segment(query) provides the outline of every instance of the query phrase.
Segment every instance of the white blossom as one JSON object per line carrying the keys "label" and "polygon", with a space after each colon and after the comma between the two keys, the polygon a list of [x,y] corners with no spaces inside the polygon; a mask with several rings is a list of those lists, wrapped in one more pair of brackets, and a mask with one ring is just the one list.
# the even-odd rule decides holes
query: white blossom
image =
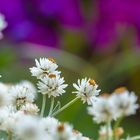
{"label": "white blossom", "polygon": [[20,85],[16,84],[18,85],[13,86],[10,91],[9,95],[11,96],[11,101],[13,105],[20,107],[20,106],[25,104],[26,103],[30,103],[34,102],[35,97],[34,93],[31,93],[29,88],[28,90],[28,87],[23,86],[19,84]]}
{"label": "white blossom", "polygon": [[68,85],[63,83],[65,82],[64,78],[62,78],[58,75],[51,74],[50,76],[46,76],[39,81],[37,85],[38,85],[39,92],[41,92],[43,94],[47,94],[49,98],[50,97],[53,96],[55,97],[63,94],[64,92],[65,94],[65,89]]}
{"label": "white blossom", "polygon": [[17,139],[24,140],[39,140],[40,134],[40,132],[38,128],[38,119],[31,116],[25,115],[27,116],[22,117],[18,122],[19,123],[16,123],[14,134],[17,138]]}
{"label": "white blossom", "polygon": [[36,67],[34,67],[30,68],[30,70],[32,74],[32,76],[34,76],[38,78],[38,79],[42,78],[47,75],[52,74],[60,74],[60,72],[56,70],[58,67],[59,66],[55,63],[54,59],[50,58],[40,58],[39,60],[35,59],[36,65]]}
{"label": "white blossom", "polygon": [[18,85],[22,86],[28,89],[28,93],[29,92],[35,95],[36,96],[37,89],[36,88],[33,84],[34,83],[29,82],[31,81],[24,80],[22,81],[18,84]]}
{"label": "white blossom", "polygon": [[20,117],[24,115],[20,112],[16,112],[16,108],[13,106],[7,106],[1,109],[0,110],[0,115],[1,129],[7,132],[13,132],[15,127],[15,123],[17,122],[19,118],[22,118]]}
{"label": "white blossom", "polygon": [[81,82],[79,78],[78,80],[78,84],[73,83],[75,84],[73,84],[74,88],[78,91],[74,91],[73,93],[76,93],[79,98],[82,98],[80,99],[84,102],[83,103],[87,102],[89,106],[90,105],[92,104],[95,99],[96,101],[96,96],[98,96],[100,91],[101,90],[96,89],[98,88],[98,86],[95,82],[94,80],[85,78],[86,79],[82,79]]}
{"label": "white blossom", "polygon": [[97,123],[106,122],[110,121],[116,118],[116,112],[114,112],[114,107],[113,109],[112,103],[110,99],[112,98],[108,97],[103,97],[105,96],[101,97],[103,96],[97,98],[99,99],[95,102],[94,103],[92,106],[88,107],[88,113],[93,116],[93,120],[97,122]]}
{"label": "white blossom", "polygon": [[51,117],[45,117],[47,118],[42,118],[39,123],[39,128],[45,133],[49,134],[50,135],[54,135],[56,133],[56,129],[59,123],[60,122],[56,119]]}
{"label": "white blossom", "polygon": [[127,116],[135,114],[137,109],[138,109],[139,105],[135,102],[137,102],[137,97],[134,92],[130,92],[125,88],[121,87],[121,88],[116,89],[113,93],[111,98],[113,107],[115,111],[116,112],[118,117]]}

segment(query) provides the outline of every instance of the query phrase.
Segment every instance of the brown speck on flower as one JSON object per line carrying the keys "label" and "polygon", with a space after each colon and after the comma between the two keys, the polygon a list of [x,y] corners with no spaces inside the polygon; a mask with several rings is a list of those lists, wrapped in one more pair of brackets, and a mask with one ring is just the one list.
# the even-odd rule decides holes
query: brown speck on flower
{"label": "brown speck on flower", "polygon": [[57,128],[58,132],[63,132],[65,127],[64,128],[64,124],[60,124]]}
{"label": "brown speck on flower", "polygon": [[89,80],[89,84],[95,86],[96,84],[95,80],[91,79]]}
{"label": "brown speck on flower", "polygon": [[48,60],[54,63],[56,63],[56,61],[52,58],[48,58]]}
{"label": "brown speck on flower", "polygon": [[47,71],[43,71],[44,74],[48,75],[48,72]]}
{"label": "brown speck on flower", "polygon": [[127,91],[127,88],[125,87],[120,87],[116,89],[115,89],[114,93],[119,94],[123,93],[123,92]]}
{"label": "brown speck on flower", "polygon": [[56,78],[56,75],[55,74],[51,74],[50,73],[49,78]]}

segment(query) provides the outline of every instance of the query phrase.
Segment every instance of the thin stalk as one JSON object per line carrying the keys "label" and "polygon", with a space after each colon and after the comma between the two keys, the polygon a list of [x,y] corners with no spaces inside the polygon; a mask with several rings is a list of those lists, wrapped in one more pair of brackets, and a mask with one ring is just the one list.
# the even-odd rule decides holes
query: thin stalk
{"label": "thin stalk", "polygon": [[106,140],[110,140],[110,122],[109,120],[106,124],[106,131],[107,133]]}
{"label": "thin stalk", "polygon": [[140,140],[140,135],[132,137],[129,139],[134,140]]}
{"label": "thin stalk", "polygon": [[116,138],[115,135],[115,133],[116,128],[118,128],[120,124],[123,119],[123,117],[120,117],[116,122],[113,128],[113,140],[117,139]]}
{"label": "thin stalk", "polygon": [[12,133],[10,131],[8,134],[8,140],[12,140]]}
{"label": "thin stalk", "polygon": [[48,116],[51,116],[53,112],[54,102],[54,97],[52,97],[51,100],[51,104]]}
{"label": "thin stalk", "polygon": [[43,117],[44,115],[46,103],[46,95],[43,95],[42,104],[41,112],[40,116]]}
{"label": "thin stalk", "polygon": [[55,116],[70,106],[74,103],[80,98],[78,97],[75,98],[68,103],[58,110],[51,115],[54,116]]}

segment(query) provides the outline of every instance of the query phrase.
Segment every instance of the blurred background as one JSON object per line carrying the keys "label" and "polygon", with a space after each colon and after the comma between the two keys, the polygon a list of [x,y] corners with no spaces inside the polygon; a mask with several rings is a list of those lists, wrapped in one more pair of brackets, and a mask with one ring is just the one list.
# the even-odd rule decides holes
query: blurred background
{"label": "blurred background", "polygon": [[[121,86],[126,86],[130,90],[135,91],[140,98],[140,0],[61,0],[5,0],[0,2],[0,11],[5,17],[8,24],[7,28],[3,31],[4,37],[0,42],[0,73],[2,76],[2,81],[10,83],[11,82],[17,82],[23,79],[27,79],[36,84],[36,80],[33,76],[32,78],[28,68],[34,66],[34,58],[45,57],[54,57],[60,67],[59,69],[62,70],[62,74],[65,78],[66,82],[70,84],[66,94],[58,99],[62,101],[62,105],[74,98],[75,96],[70,93],[73,92],[72,83],[77,81],[78,78],[91,77],[96,80],[103,92],[112,92],[114,88]],[[62,121],[68,121],[74,124],[75,128],[81,131],[86,135],[96,139],[98,132],[97,128],[100,128],[95,123],[93,125],[91,116],[87,115],[86,106],[79,102],[77,102],[57,117]],[[127,134],[135,135],[140,134],[140,111],[138,111],[136,116],[129,117],[123,121],[123,126]],[[40,105],[41,101],[41,96],[36,103]],[[47,104],[49,107],[49,100]]]}

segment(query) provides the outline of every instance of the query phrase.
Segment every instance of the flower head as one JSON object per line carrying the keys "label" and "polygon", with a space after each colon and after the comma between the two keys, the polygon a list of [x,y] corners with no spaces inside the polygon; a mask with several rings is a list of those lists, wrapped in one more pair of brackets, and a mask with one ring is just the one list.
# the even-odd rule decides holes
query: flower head
{"label": "flower head", "polygon": [[38,87],[39,91],[43,94],[47,94],[49,98],[50,97],[53,96],[55,97],[60,95],[66,92],[65,91],[64,89],[69,85],[63,83],[65,82],[64,78],[62,78],[58,75],[53,75],[55,74],[47,76],[46,76],[39,81],[37,85],[38,85]]}
{"label": "flower head", "polygon": [[128,116],[136,113],[136,109],[137,110],[139,106],[136,102],[137,102],[137,96],[133,93],[135,92],[129,92],[126,88],[122,87],[117,89],[113,92],[111,99],[112,97],[112,103],[113,101],[112,105],[114,105],[114,108],[117,113],[118,113],[118,117],[124,116]]}
{"label": "flower head", "polygon": [[98,86],[95,82],[94,80],[85,78],[85,79],[80,80],[82,81],[78,80],[78,84],[73,83],[75,84],[73,84],[74,88],[78,91],[74,91],[73,93],[76,93],[79,98],[82,98],[80,99],[84,102],[83,103],[87,102],[90,106],[96,98],[97,95],[98,97],[100,90],[96,89],[98,88]]}
{"label": "flower head", "polygon": [[115,117],[116,113],[115,114],[114,109],[111,103],[112,103],[111,100],[111,98],[110,97],[102,96],[100,98],[99,96],[96,102],[94,102],[94,104],[90,107],[88,107],[88,113],[93,116],[93,120],[97,122],[97,123],[106,122],[113,120],[116,116]]}
{"label": "flower head", "polygon": [[11,99],[12,104],[18,107],[22,107],[20,106],[23,105],[27,103],[31,103],[34,102],[35,97],[34,93],[32,93],[30,89],[27,87],[23,86],[19,84],[18,86],[18,84],[14,86],[11,88],[9,95],[10,93]]}
{"label": "flower head", "polygon": [[35,95],[36,95],[37,90],[35,86],[29,81],[25,80],[21,81],[18,85],[22,86],[28,89],[29,92]]}
{"label": "flower head", "polygon": [[39,60],[35,59],[36,65],[36,67],[34,67],[30,68],[30,70],[32,74],[32,76],[34,76],[38,78],[38,79],[42,78],[47,75],[54,74],[59,74],[61,73],[56,70],[58,67],[58,65],[56,64],[54,59],[50,58],[40,58]]}

